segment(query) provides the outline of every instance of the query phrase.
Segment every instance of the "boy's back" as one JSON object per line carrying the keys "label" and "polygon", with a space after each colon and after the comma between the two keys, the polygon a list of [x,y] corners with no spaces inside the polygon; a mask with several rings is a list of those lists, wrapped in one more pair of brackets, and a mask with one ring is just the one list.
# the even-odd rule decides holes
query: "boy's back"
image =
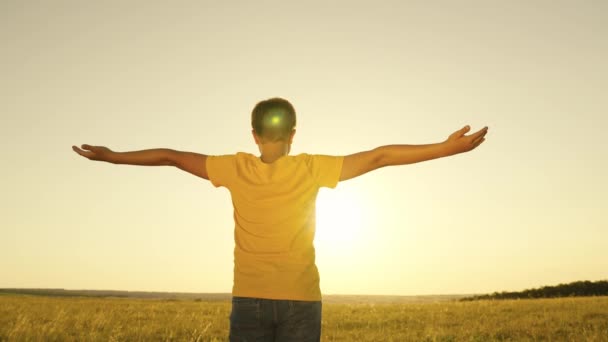
{"label": "boy's back", "polygon": [[229,189],[232,197],[235,224],[234,275],[233,296],[310,301],[321,301],[318,272],[315,262],[315,253],[313,242],[315,231],[315,203],[317,194],[320,187],[334,188],[338,183],[344,157],[302,154],[294,156],[284,156],[271,163],[264,163],[259,157],[246,153],[239,153],[235,155],[207,156],[206,166],[209,179],[216,187],[223,186]]}

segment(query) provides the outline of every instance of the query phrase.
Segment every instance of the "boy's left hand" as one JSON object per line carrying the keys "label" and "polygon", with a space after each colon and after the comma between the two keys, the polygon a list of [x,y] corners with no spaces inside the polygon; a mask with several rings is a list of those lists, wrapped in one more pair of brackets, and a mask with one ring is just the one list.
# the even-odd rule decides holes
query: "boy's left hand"
{"label": "boy's left hand", "polygon": [[488,132],[488,128],[487,126],[476,132],[470,135],[464,135],[470,130],[470,126],[467,125],[461,129],[451,134],[444,142],[447,148],[450,155],[459,153],[468,152],[474,149],[478,146],[485,141],[485,136]]}

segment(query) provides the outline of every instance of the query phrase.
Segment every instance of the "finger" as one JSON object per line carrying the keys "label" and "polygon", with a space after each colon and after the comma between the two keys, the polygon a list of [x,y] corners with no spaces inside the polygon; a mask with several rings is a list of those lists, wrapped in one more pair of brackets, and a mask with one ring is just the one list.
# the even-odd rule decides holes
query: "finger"
{"label": "finger", "polygon": [[476,137],[470,142],[473,144],[475,144],[485,137],[487,133],[487,131],[484,132]]}
{"label": "finger", "polygon": [[82,147],[82,149],[87,150],[91,150],[92,148],[92,146],[87,144],[83,144]]}
{"label": "finger", "polygon": [[72,146],[72,148],[75,152],[84,157],[89,158],[91,157],[92,153],[87,151],[84,151],[80,149],[76,146]]}
{"label": "finger", "polygon": [[461,129],[458,131],[458,135],[459,137],[464,135],[465,134],[470,130],[470,126],[468,125],[465,126]]}
{"label": "finger", "polygon": [[462,128],[453,132],[449,137],[451,139],[457,139],[461,137],[467,132],[469,131],[470,127],[471,126],[467,125]]}
{"label": "finger", "polygon": [[485,141],[485,138],[482,138],[479,140],[475,143],[474,142],[473,149],[474,149],[478,147],[480,145]]}
{"label": "finger", "polygon": [[488,130],[488,128],[487,126],[485,127],[473,134],[469,136],[472,142],[474,142],[479,139],[484,137]]}

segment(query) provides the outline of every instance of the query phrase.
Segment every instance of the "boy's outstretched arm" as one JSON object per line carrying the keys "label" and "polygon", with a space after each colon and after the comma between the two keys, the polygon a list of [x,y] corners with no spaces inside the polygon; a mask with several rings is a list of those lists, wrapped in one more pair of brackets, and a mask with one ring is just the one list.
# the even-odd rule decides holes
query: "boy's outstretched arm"
{"label": "boy's outstretched arm", "polygon": [[102,161],[118,164],[123,164],[147,166],[174,166],[201,178],[208,179],[206,167],[206,161],[207,155],[190,152],[186,152],[163,148],[126,152],[115,152],[104,146],[94,146],[83,144],[82,149],[72,145],[72,149],[78,154],[91,160]]}
{"label": "boy's outstretched arm", "polygon": [[440,143],[420,145],[388,145],[379,147],[372,150],[356,153],[351,155],[345,156],[340,177],[340,181],[351,179],[376,169],[387,166],[410,164],[433,159],[449,156],[460,153],[471,151],[481,144],[484,140],[489,128],[485,127],[477,132],[470,135],[464,135],[471,129],[468,125],[453,133],[444,141]]}

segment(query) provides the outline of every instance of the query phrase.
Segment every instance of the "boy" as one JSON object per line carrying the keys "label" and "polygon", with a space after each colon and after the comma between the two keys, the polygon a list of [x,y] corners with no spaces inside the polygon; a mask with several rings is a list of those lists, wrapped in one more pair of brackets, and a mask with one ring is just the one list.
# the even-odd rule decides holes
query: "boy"
{"label": "boy", "polygon": [[353,178],[384,166],[409,164],[452,155],[473,150],[485,140],[487,127],[467,136],[469,125],[453,133],[444,142],[424,145],[389,145],[345,156],[334,156],[301,154],[294,156],[289,155],[295,132],[296,114],[292,105],[283,98],[273,98],[257,103],[252,112],[251,120],[253,137],[261,152],[259,157],[247,153],[213,156],[167,149],[155,149],[127,152],[114,152],[103,146],[82,145],[82,149],[72,146],[75,152],[89,159],[121,164],[154,166],[161,165],[173,166],[210,181],[216,187],[224,186],[229,189],[233,201],[235,226],[234,273],[232,308],[230,319],[230,341],[319,341],[321,334],[321,295],[313,242],[315,231],[315,200],[320,187],[334,188],[338,182]]}

